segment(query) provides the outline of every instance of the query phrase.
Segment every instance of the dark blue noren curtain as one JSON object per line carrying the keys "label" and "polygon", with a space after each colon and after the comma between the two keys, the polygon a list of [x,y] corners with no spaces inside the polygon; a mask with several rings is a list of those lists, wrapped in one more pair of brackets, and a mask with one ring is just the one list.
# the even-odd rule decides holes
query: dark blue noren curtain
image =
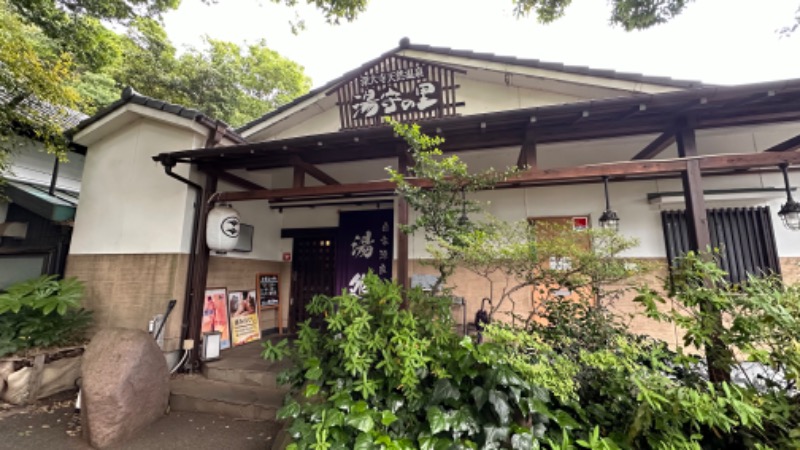
{"label": "dark blue noren curtain", "polygon": [[336,293],[339,294],[344,289],[357,294],[363,293],[363,278],[370,269],[384,279],[391,279],[392,275],[393,247],[393,210],[389,209],[354,211],[340,213],[339,228],[336,244]]}

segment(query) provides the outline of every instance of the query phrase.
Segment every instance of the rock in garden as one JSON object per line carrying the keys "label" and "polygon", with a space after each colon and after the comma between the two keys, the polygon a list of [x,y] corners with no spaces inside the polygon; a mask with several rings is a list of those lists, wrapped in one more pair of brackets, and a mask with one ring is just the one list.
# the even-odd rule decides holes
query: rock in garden
{"label": "rock in garden", "polygon": [[127,329],[104,329],[95,335],[85,352],[82,368],[82,422],[84,435],[93,447],[102,448],[121,442],[163,416],[167,407],[169,395],[169,372],[162,352],[149,335],[143,331]]}

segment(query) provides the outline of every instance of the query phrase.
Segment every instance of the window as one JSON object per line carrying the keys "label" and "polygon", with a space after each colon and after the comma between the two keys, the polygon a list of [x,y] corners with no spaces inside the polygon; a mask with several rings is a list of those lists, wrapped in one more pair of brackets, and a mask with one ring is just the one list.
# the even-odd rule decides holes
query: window
{"label": "window", "polygon": [[[736,284],[747,280],[748,275],[761,276],[769,274],[780,274],[780,266],[774,236],[770,211],[768,207],[752,207],[748,208],[734,208],[712,209],[707,211],[712,246],[719,249],[721,254],[720,267],[728,273],[728,281]],[[665,211],[661,213],[668,261],[672,261],[677,257],[685,254],[690,248],[686,215],[686,211]]]}

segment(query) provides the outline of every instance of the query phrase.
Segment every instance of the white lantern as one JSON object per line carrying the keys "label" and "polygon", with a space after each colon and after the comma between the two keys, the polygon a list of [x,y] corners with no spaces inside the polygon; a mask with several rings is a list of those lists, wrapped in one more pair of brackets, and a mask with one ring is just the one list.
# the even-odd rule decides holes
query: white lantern
{"label": "white lantern", "polygon": [[206,239],[208,247],[213,251],[220,253],[224,253],[234,249],[238,241],[240,230],[240,218],[239,213],[228,204],[221,204],[214,207],[208,214],[206,230]]}

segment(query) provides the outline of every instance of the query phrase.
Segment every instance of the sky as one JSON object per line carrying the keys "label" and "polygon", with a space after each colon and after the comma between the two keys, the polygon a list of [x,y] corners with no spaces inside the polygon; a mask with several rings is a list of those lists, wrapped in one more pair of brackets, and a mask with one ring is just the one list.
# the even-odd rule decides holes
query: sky
{"label": "sky", "polygon": [[[626,32],[609,24],[609,8],[606,0],[574,0],[563,18],[549,25],[542,25],[533,18],[513,18],[511,0],[371,0],[368,10],[351,23],[328,25],[319,11],[308,6],[290,7],[265,0],[217,0],[216,4],[208,5],[199,0],[182,0],[181,6],[164,17],[165,27],[172,42],[179,48],[202,45],[203,35],[240,44],[255,43],[263,39],[270,48],[302,65],[316,87],[398,46],[401,38],[408,37],[412,43],[423,44],[629,72],[729,85],[800,77],[800,30],[790,37],[781,37],[777,30],[792,23],[800,0],[695,0],[682,15],[670,22],[642,32]],[[294,35],[289,24],[299,16],[306,21],[306,29]]]}

